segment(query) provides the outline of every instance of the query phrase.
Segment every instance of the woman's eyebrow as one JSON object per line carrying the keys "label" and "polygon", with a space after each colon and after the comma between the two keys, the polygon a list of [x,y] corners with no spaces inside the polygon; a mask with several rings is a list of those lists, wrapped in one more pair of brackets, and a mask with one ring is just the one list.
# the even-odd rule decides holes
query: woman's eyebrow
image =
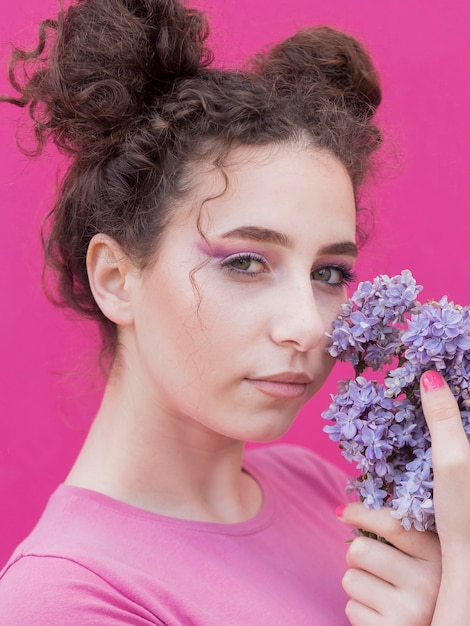
{"label": "woman's eyebrow", "polygon": [[[222,239],[231,238],[238,238],[277,244],[289,248],[293,247],[293,241],[286,235],[274,230],[256,226],[242,226],[229,231],[221,235]],[[319,255],[337,254],[358,257],[358,247],[353,241],[344,241],[326,245],[319,250]]]}
{"label": "woman's eyebrow", "polygon": [[222,234],[222,238],[238,238],[277,244],[289,248],[293,246],[293,242],[285,234],[266,228],[255,226],[242,226]]}
{"label": "woman's eyebrow", "polygon": [[345,255],[353,257],[358,257],[358,247],[355,242],[349,241],[343,241],[345,242],[340,242],[326,245],[319,250],[319,255],[325,255],[332,254]]}

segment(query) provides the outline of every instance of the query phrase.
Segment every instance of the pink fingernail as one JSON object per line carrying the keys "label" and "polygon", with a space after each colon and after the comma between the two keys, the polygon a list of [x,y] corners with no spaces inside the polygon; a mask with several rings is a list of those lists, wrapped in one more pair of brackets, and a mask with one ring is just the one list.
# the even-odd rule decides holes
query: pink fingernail
{"label": "pink fingernail", "polygon": [[444,382],[442,377],[437,371],[431,370],[426,372],[422,375],[421,380],[423,387],[425,391],[430,391],[437,390],[443,387]]}
{"label": "pink fingernail", "polygon": [[336,508],[335,513],[337,517],[341,518],[346,507],[347,506],[343,504],[341,505],[340,505]]}

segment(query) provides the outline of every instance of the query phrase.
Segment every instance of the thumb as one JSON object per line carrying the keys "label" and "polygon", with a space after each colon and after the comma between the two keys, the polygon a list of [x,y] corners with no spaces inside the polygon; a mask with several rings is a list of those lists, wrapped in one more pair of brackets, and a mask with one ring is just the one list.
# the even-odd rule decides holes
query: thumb
{"label": "thumb", "polygon": [[428,371],[421,376],[421,395],[423,411],[430,431],[432,442],[432,456],[434,479],[434,500],[437,528],[442,543],[453,544],[456,539],[469,536],[470,494],[468,487],[470,483],[470,446],[463,425],[458,405],[447,384],[437,371]]}
{"label": "thumb", "polygon": [[468,457],[469,451],[468,440],[464,430],[458,405],[453,395],[443,377],[437,371],[431,370],[424,373],[421,378],[421,397],[424,414],[431,435],[432,443],[433,466],[435,471],[449,469]]}

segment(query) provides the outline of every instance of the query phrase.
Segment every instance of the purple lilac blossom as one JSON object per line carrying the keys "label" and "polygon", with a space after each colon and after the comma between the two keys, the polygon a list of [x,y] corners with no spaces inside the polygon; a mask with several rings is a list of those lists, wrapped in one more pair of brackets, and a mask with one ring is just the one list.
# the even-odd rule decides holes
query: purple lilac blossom
{"label": "purple lilac blossom", "polygon": [[[394,277],[383,275],[359,284],[358,289],[342,308],[341,313],[333,323],[328,350],[332,356],[353,365],[357,377],[339,383],[338,393],[332,396],[330,407],[321,415],[333,424],[323,427],[332,440],[338,442],[345,458],[361,472],[357,479],[351,479],[348,490],[356,491],[367,508],[392,507],[392,513],[406,529],[435,530],[431,449],[431,439],[420,403],[419,382],[422,373],[429,368],[437,369],[447,381],[459,404],[464,428],[470,440],[470,307],[455,305],[446,298],[421,304],[417,299],[422,287],[418,285],[408,269]],[[382,383],[366,377],[363,372],[381,370],[389,366]]]}

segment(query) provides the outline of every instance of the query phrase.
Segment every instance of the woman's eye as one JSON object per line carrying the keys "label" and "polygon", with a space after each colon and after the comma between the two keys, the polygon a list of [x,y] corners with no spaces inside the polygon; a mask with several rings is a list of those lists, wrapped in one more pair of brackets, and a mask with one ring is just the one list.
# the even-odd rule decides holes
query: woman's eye
{"label": "woman's eye", "polygon": [[251,254],[241,254],[227,258],[223,261],[222,265],[225,269],[242,274],[255,275],[266,271],[266,262],[263,257]]}
{"label": "woman's eye", "polygon": [[344,267],[327,266],[314,270],[311,275],[312,280],[325,283],[336,286],[342,286],[354,280],[354,276],[350,270]]}
{"label": "woman's eye", "polygon": [[240,258],[233,260],[230,264],[232,267],[238,270],[246,271],[250,270],[251,267],[253,263],[253,260],[248,258]]}

